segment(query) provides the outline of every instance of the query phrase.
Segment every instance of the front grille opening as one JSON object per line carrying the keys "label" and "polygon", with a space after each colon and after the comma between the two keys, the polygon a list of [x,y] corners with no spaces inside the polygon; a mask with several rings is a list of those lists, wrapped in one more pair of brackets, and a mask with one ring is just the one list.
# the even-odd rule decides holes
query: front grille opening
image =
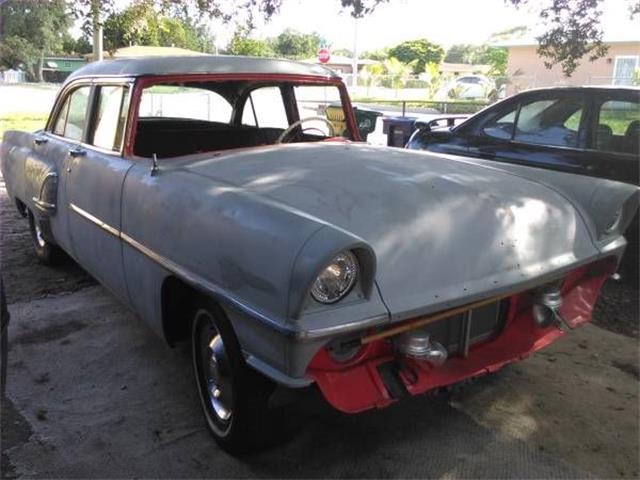
{"label": "front grille opening", "polygon": [[465,313],[450,317],[421,328],[430,334],[430,338],[442,344],[447,350],[450,356],[466,356],[470,347],[478,343],[497,337],[503,329],[506,319],[508,299],[482,306]]}

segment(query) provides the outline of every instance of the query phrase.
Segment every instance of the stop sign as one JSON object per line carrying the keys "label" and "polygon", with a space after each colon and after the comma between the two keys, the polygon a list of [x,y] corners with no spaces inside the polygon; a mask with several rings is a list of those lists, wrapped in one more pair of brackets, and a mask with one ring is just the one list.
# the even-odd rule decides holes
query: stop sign
{"label": "stop sign", "polygon": [[320,62],[324,64],[328,62],[330,59],[330,52],[328,48],[321,48],[318,52],[318,58]]}

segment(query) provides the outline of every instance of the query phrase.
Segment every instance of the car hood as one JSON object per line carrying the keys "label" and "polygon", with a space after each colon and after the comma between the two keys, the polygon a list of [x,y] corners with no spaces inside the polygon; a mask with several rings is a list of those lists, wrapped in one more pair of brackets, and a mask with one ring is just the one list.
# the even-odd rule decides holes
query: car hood
{"label": "car hood", "polygon": [[266,197],[275,204],[295,209],[325,224],[343,229],[361,238],[371,246],[377,258],[376,282],[394,320],[443,308],[464,298],[472,299],[537,278],[599,254],[582,219],[572,204],[554,190],[536,182],[493,168],[471,163],[458,158],[359,144],[332,144],[325,143],[279,146],[222,153],[213,158],[194,160],[184,167],[193,172],[232,185],[237,189]]}

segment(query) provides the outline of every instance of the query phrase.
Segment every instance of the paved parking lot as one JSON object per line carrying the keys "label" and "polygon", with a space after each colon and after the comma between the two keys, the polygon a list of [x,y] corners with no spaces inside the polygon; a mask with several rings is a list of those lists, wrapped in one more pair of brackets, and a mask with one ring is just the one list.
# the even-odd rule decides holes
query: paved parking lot
{"label": "paved parking lot", "polygon": [[479,380],[448,396],[411,398],[387,409],[354,416],[340,414],[329,407],[313,387],[296,394],[292,402],[274,411],[273,446],[262,452],[236,460],[220,450],[204,428],[195,391],[186,346],[170,349],[81,269],[71,263],[58,270],[38,265],[31,254],[26,222],[15,213],[1,189],[2,268],[12,315],[8,398],[2,402],[2,473],[4,478],[233,477],[419,477],[447,478],[508,477],[582,478],[587,477],[638,477],[638,340],[589,325],[571,333],[549,349],[494,376]]}

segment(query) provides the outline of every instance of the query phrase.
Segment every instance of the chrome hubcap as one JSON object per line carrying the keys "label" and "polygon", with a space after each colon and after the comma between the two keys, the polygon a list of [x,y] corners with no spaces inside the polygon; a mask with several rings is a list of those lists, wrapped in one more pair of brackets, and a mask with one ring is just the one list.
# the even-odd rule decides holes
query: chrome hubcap
{"label": "chrome hubcap", "polygon": [[220,335],[216,331],[216,335],[210,340],[207,347],[208,357],[207,368],[205,372],[207,383],[207,389],[211,406],[217,417],[226,423],[232,416],[231,399],[232,388],[229,375],[226,354]]}
{"label": "chrome hubcap", "polygon": [[193,340],[193,352],[196,369],[196,377],[202,402],[205,409],[210,426],[217,435],[222,436],[226,435],[230,430],[233,420],[234,392],[232,380],[232,370],[224,343],[212,314],[206,310],[200,310],[194,319]]}
{"label": "chrome hubcap", "polygon": [[42,231],[38,224],[38,222],[34,220],[35,233],[36,241],[40,247],[44,247],[46,246],[46,242],[43,236]]}

